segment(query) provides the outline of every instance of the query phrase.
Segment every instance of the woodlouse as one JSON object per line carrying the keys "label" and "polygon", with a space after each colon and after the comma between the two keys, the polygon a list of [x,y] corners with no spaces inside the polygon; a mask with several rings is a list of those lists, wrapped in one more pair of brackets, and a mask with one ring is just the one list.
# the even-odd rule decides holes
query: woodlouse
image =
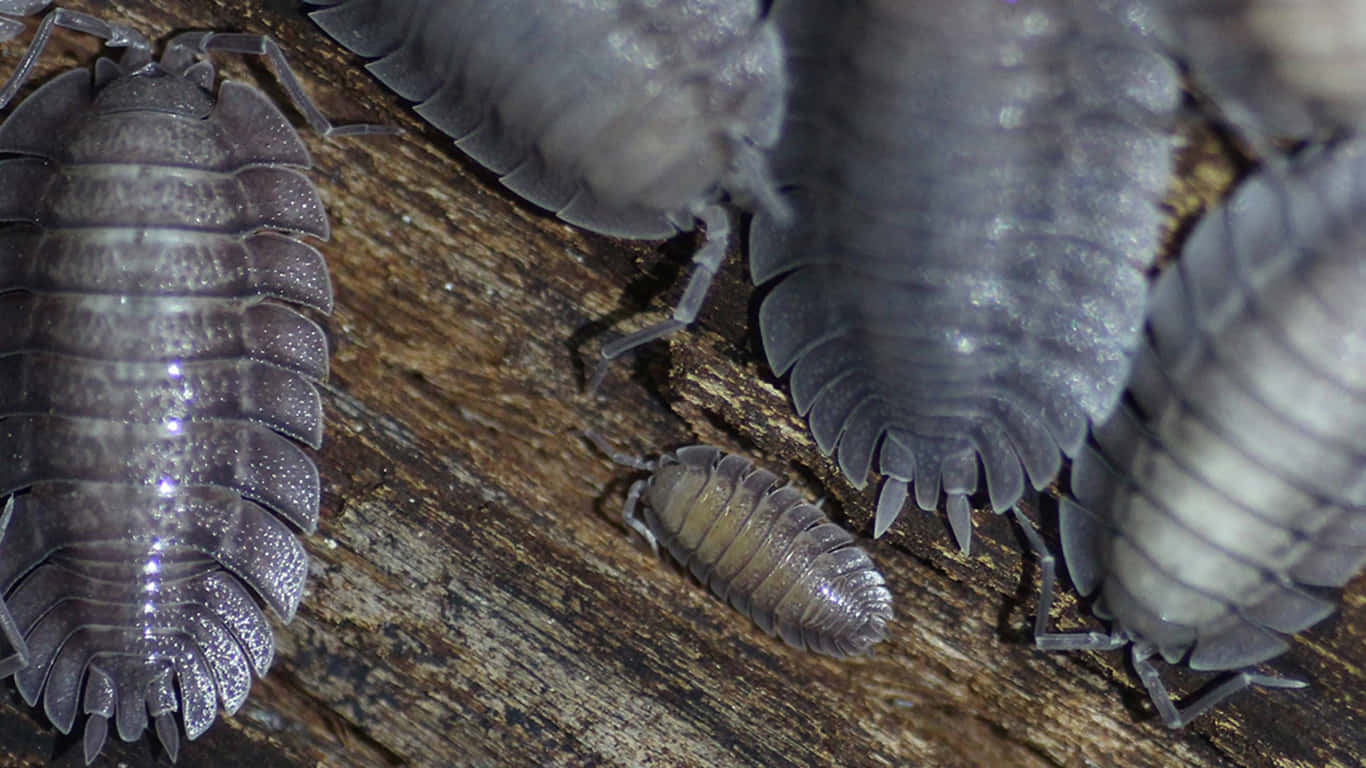
{"label": "woodlouse", "polygon": [[[1227,696],[1252,684],[1297,688],[1301,683],[1252,673],[1249,668],[1287,650],[1283,634],[1296,634],[1326,617],[1335,607],[1305,587],[1340,587],[1366,563],[1366,306],[1359,299],[1366,288],[1366,184],[1366,146],[1358,142],[1263,172],[1247,181],[1193,230],[1180,260],[1156,282],[1146,344],[1135,365],[1131,399],[1100,425],[1072,467],[1072,499],[1065,499],[1059,515],[1063,554],[1073,582],[1082,594],[1096,594],[1095,612],[1112,623],[1110,635],[1046,633],[1052,586],[1051,562],[1033,528],[1021,521],[1044,562],[1044,588],[1036,628],[1039,646],[1046,649],[1114,649],[1130,643],[1133,663],[1165,723],[1178,728]],[[1173,704],[1152,661],[1155,656],[1199,670],[1238,672],[1182,709]]]}
{"label": "woodlouse", "polygon": [[[836,657],[865,654],[885,637],[886,626],[893,618],[892,597],[880,572],[848,532],[835,524],[790,485],[748,459],[705,445],[687,446],[651,462],[617,454],[597,436],[588,436],[616,462],[651,472],[651,477],[632,483],[623,512],[623,522],[647,540],[656,551],[658,541],[703,584],[770,635],[779,635],[789,645]],[[642,497],[646,501],[643,523],[636,512]]]}
{"label": "woodlouse", "polygon": [[455,140],[459,148],[494,173],[511,190],[569,222],[599,233],[625,238],[662,239],[704,223],[707,239],[694,257],[694,273],[670,319],[603,346],[606,361],[685,326],[694,320],[726,250],[731,220],[720,202],[723,192],[784,219],[785,207],[775,193],[763,152],[777,140],[785,105],[783,58],[776,30],[762,18],[757,0],[608,0],[592,3],[538,0],[309,0],[328,7],[310,14],[315,22],[350,51],[373,60],[366,68],[400,96],[417,104],[414,111]]}
{"label": "woodlouse", "polygon": [[1262,149],[1274,138],[1310,139],[1329,131],[1366,123],[1366,87],[1360,73],[1366,69],[1366,2],[1359,0],[1160,0],[1154,3],[1168,19],[1173,48],[1189,65],[1193,79],[1218,107],[1225,119]]}
{"label": "woodlouse", "polygon": [[1168,121],[1181,100],[1177,72],[1152,42],[1148,20],[1135,3],[1058,0],[1043,3],[786,0],[773,11],[790,56],[791,100],[788,124],[774,155],[774,172],[795,212],[789,227],[760,211],[751,230],[750,265],[755,284],[774,283],[759,310],[764,349],[774,372],[790,376],[792,398],[824,454],[833,453],[849,482],[862,488],[876,455],[883,483],[873,533],[880,536],[897,517],[913,482],[917,506],[932,511],[945,493],[949,522],[964,553],[971,537],[969,497],[983,470],[992,507],[1001,512],[1019,500],[1027,480],[1042,489],[1084,441],[1089,420],[1104,418],[1119,400],[1141,329],[1146,290],[1143,270],[1156,253],[1161,199],[1171,168]]}
{"label": "woodlouse", "polygon": [[[93,70],[73,69],[48,82],[16,106],[0,128],[0,307],[5,318],[0,346],[0,452],[7,456],[0,489],[7,497],[0,569],[14,651],[5,666],[30,706],[42,699],[47,717],[64,733],[85,713],[84,749],[87,763],[102,749],[111,718],[123,740],[137,739],[150,723],[173,760],[180,748],[176,711],[190,740],[211,726],[218,701],[231,714],[246,700],[253,672],[263,676],[273,657],[273,637],[260,601],[288,622],[300,599],[309,563],[293,531],[313,532],[319,509],[319,471],[295,441],[317,448],[322,437],[322,408],[316,385],[328,372],[324,331],[299,310],[331,312],[332,296],[325,261],[301,236],[326,239],[330,228],[316,191],[303,172],[311,161],[289,121],[263,93],[247,85],[225,81],[214,95],[211,50],[268,56],[309,123],[325,134],[368,131],[368,125],[334,129],[307,101],[273,41],[257,35],[186,32],[172,38],[157,62],[148,40],[130,28],[78,12],[58,8],[44,17],[18,70],[0,89],[0,109],[12,99],[56,26],[88,33],[125,50],[119,63],[101,58]],[[47,4],[0,0],[0,11],[37,11]]]}

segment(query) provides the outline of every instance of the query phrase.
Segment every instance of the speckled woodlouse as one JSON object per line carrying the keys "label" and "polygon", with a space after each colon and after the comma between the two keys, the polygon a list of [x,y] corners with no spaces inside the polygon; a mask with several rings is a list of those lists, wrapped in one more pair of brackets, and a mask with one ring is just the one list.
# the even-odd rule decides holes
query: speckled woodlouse
{"label": "speckled woodlouse", "polygon": [[[1131,648],[1132,661],[1165,723],[1176,728],[1249,684],[1291,687],[1302,683],[1252,673],[1250,668],[1287,650],[1284,634],[1298,633],[1332,613],[1333,603],[1305,588],[1340,587],[1366,563],[1366,305],[1360,300],[1366,285],[1366,144],[1357,142],[1270,167],[1245,182],[1191,232],[1180,260],[1161,276],[1155,288],[1145,346],[1135,365],[1129,401],[1099,426],[1072,468],[1072,499],[1065,499],[1059,516],[1063,553],[1071,578],[1082,594],[1096,594],[1095,612],[1112,623],[1112,633],[1051,634],[1046,631],[1052,590],[1052,563],[1033,527],[1021,522],[1044,561],[1044,587],[1036,628],[1040,647],[1054,650]],[[1174,706],[1152,661],[1159,654],[1167,663],[1185,663],[1195,670],[1238,671],[1184,708]]]}
{"label": "speckled woodlouse", "polygon": [[[672,556],[723,601],[750,618],[768,635],[777,635],[792,646],[838,657],[866,654],[885,637],[886,626],[893,618],[891,595],[880,572],[848,532],[832,522],[792,486],[743,457],[706,445],[687,446],[651,462],[618,454],[597,435],[587,436],[616,462],[651,472],[651,477],[632,483],[623,511],[623,523],[641,535],[655,548],[661,541]],[[642,497],[646,502],[643,523],[636,512]]]}
{"label": "speckled woodlouse", "polygon": [[1027,480],[1038,489],[1052,481],[1062,459],[1082,447],[1089,421],[1104,418],[1117,403],[1138,342],[1147,291],[1143,270],[1156,254],[1160,207],[1171,169],[1168,121],[1181,101],[1177,72],[1157,48],[1139,3],[1066,0],[1009,4],[991,0],[944,3],[927,0],[786,0],[773,13],[788,51],[792,92],[787,127],[774,153],[774,174],[795,211],[789,226],[760,211],[751,230],[750,265],[755,284],[773,283],[759,310],[764,349],[774,372],[790,376],[792,398],[823,452],[835,455],[846,478],[861,488],[874,464],[884,476],[873,532],[880,536],[899,514],[912,484],[920,508],[936,509],[943,491],[952,530],[965,553],[971,536],[969,501],[983,473],[992,506],[1001,512],[1019,500]]}
{"label": "speckled woodlouse", "polygon": [[[124,49],[121,59],[60,74],[17,105],[0,128],[0,416],[0,492],[6,495],[0,586],[5,591],[12,653],[2,671],[15,674],[18,690],[64,733],[85,713],[84,750],[88,762],[99,753],[113,718],[119,737],[132,741],[152,723],[172,759],[179,750],[178,711],[190,740],[212,725],[218,702],[233,713],[273,660],[273,637],[260,602],[289,621],[303,591],[308,558],[293,532],[312,532],[319,516],[319,471],[294,441],[319,446],[323,414],[315,384],[328,373],[327,344],[322,330],[299,310],[331,311],[332,295],[324,258],[300,237],[327,238],[329,225],[314,187],[303,173],[311,161],[294,128],[264,93],[244,84],[224,82],[215,94],[211,51],[267,56],[310,124],[326,135],[370,131],[370,126],[333,127],[309,104],[273,41],[257,35],[186,32],[171,38],[158,62],[147,39],[132,29],[83,13],[57,8],[44,17],[13,77],[0,88],[0,109],[12,100],[55,28],[72,28]],[[0,0],[0,11],[35,12],[47,4]]]}
{"label": "speckled woodlouse", "polygon": [[[774,191],[762,150],[776,142],[786,102],[783,60],[776,30],[761,16],[757,0],[407,0],[309,0],[328,7],[310,14],[320,27],[356,54],[375,60],[366,67],[397,94],[417,104],[415,110],[520,196],[592,231],[625,238],[662,239],[704,223],[707,239],[694,257],[694,273],[670,319],[603,346],[605,361],[685,326],[695,318],[726,249],[731,220],[720,202],[723,194],[785,220],[787,210]],[[599,367],[592,390],[606,367]]]}

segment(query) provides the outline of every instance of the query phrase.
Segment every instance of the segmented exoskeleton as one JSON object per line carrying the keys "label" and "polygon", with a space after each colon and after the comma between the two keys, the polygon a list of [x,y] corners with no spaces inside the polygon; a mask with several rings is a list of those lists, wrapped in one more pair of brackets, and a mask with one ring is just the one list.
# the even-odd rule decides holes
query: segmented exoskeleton
{"label": "segmented exoskeleton", "polygon": [[[753,620],[765,633],[781,636],[789,645],[837,657],[865,654],[885,637],[886,626],[893,618],[892,597],[880,572],[848,532],[836,525],[792,487],[767,470],[755,467],[749,459],[706,445],[689,446],[650,462],[617,454],[595,435],[588,436],[617,462],[652,472],[651,478],[632,483],[623,512],[623,522],[644,537],[656,550],[658,541],[719,598]],[[643,523],[636,512],[642,496],[646,502]]]}
{"label": "segmented exoskeleton", "polygon": [[783,59],[776,31],[761,17],[755,0],[329,0],[309,0],[329,7],[310,14],[320,27],[353,52],[375,60],[366,67],[399,95],[415,103],[420,116],[455,139],[459,148],[493,172],[514,192],[569,222],[606,235],[660,240],[704,222],[707,241],[694,257],[694,276],[670,319],[604,346],[606,360],[681,328],[694,320],[725,251],[731,222],[720,202],[723,191],[783,218],[786,211],[772,187],[761,150],[776,142],[785,103]]}
{"label": "segmented exoskeleton", "polygon": [[[1157,282],[1148,323],[1147,342],[1136,363],[1128,402],[1100,425],[1072,467],[1072,500],[1065,500],[1059,515],[1063,552],[1072,580],[1082,594],[1096,594],[1095,612],[1113,623],[1112,634],[1053,635],[1046,631],[1052,584],[1051,558],[1044,556],[1044,589],[1036,629],[1040,647],[1051,649],[1114,649],[1130,643],[1133,662],[1166,724],[1176,728],[1250,683],[1292,688],[1303,683],[1255,674],[1248,669],[1287,650],[1284,634],[1298,633],[1332,613],[1333,603],[1307,592],[1304,587],[1340,587],[1366,563],[1366,303],[1366,145],[1356,143],[1318,154],[1315,158],[1261,172],[1197,225],[1180,258]],[[1173,705],[1153,664],[1153,656],[1201,670],[1239,672],[1182,710]],[[1042,555],[1044,546],[1027,522],[1024,526]]]}
{"label": "segmented exoskeleton", "polygon": [[760,211],[751,230],[750,261],[755,284],[774,283],[759,312],[764,348],[774,372],[790,376],[792,396],[823,452],[835,454],[846,478],[861,488],[872,465],[887,478],[879,496],[874,533],[880,536],[898,515],[913,482],[917,506],[934,510],[943,491],[953,532],[966,553],[971,533],[969,502],[983,470],[991,504],[998,512],[1016,503],[1028,481],[1042,489],[1084,441],[1089,420],[1106,417],[1119,399],[1138,340],[1147,293],[1143,270],[1156,253],[1160,200],[1170,174],[1169,118],[1180,102],[1177,72],[1155,48],[1140,3],[1067,0],[1032,2],[905,0],[784,0],[773,11],[787,48],[792,89],[788,124],[774,155],[774,172],[795,212],[789,227]]}
{"label": "segmented exoskeleton", "polygon": [[[323,256],[299,236],[328,237],[328,223],[316,191],[303,172],[311,161],[295,130],[268,97],[248,85],[226,82],[213,94],[214,68],[202,57],[211,50],[268,55],[309,121],[324,133],[335,131],[304,98],[274,43],[261,36],[191,32],[173,37],[157,62],[146,39],[127,27],[61,8],[46,15],[13,78],[0,87],[0,109],[12,99],[56,26],[87,32],[125,50],[119,63],[101,58],[93,70],[68,70],[19,103],[0,127],[0,450],[0,492],[6,495],[0,569],[11,655],[0,671],[14,673],[20,693],[65,733],[85,713],[84,750],[88,762],[101,750],[111,718],[125,741],[139,737],[151,721],[172,759],[178,752],[177,711],[191,740],[211,726],[218,703],[233,713],[272,661],[273,637],[259,601],[289,621],[303,590],[308,558],[293,533],[316,528],[320,475],[296,441],[317,448],[323,431],[317,383],[328,374],[324,332],[299,309],[331,312],[332,294]],[[0,11],[36,11],[44,5],[0,0]]]}
{"label": "segmented exoskeleton", "polygon": [[1366,3],[1361,0],[1155,0],[1154,6],[1167,16],[1173,50],[1189,64],[1192,78],[1242,136],[1265,152],[1273,138],[1312,139],[1366,124],[1366,80],[1360,74],[1366,70]]}

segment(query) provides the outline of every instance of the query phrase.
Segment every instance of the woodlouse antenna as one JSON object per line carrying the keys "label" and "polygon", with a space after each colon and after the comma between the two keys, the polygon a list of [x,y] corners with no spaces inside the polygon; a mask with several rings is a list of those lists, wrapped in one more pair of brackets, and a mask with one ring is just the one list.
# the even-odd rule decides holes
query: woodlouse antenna
{"label": "woodlouse antenna", "polygon": [[613,360],[647,343],[670,335],[686,327],[696,319],[724,258],[730,232],[730,216],[724,208],[718,205],[706,205],[696,213],[705,226],[705,242],[693,257],[694,268],[684,291],[670,318],[604,345],[601,351],[601,359],[591,379],[586,395],[593,396],[603,380]]}
{"label": "woodlouse antenna", "polygon": [[615,447],[597,432],[591,429],[584,429],[579,434],[591,443],[597,450],[616,464],[631,467],[642,471],[653,472],[658,466],[657,462],[617,451]]}
{"label": "woodlouse antenna", "polygon": [[189,68],[193,58],[215,52],[264,57],[269,60],[281,85],[311,128],[325,138],[353,136],[394,135],[403,132],[396,126],[363,123],[334,125],[306,94],[278,44],[270,36],[241,33],[225,33],[205,30],[180,33],[168,42],[163,57],[163,64],[171,71],[179,73]]}
{"label": "woodlouse antenna", "polygon": [[[49,42],[54,29],[59,27],[91,35],[104,41],[106,46],[127,48],[125,55],[135,67],[143,55],[150,56],[151,45],[145,37],[128,27],[108,22],[91,15],[67,9],[58,8],[46,15],[40,23],[23,57],[13,73],[0,89],[0,109],[4,109],[12,100],[30,76],[34,66]],[[36,10],[46,6],[45,2],[32,6]],[[8,12],[4,7],[0,5],[0,12]]]}

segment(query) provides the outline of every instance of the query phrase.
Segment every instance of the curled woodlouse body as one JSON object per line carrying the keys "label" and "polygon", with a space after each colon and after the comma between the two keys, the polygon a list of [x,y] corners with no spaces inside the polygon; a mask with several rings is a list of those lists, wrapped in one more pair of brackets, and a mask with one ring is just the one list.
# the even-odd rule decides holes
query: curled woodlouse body
{"label": "curled woodlouse body", "polygon": [[1355,0],[1157,0],[1154,6],[1167,16],[1173,50],[1189,64],[1193,81],[1216,104],[1223,115],[1245,137],[1265,147],[1267,141],[1276,137],[1306,139],[1366,124],[1366,82],[1359,74],[1366,69],[1366,2]]}
{"label": "curled woodlouse body", "polygon": [[[268,97],[248,85],[226,82],[215,92],[210,50],[269,55],[287,91],[303,98],[274,43],[260,36],[188,31],[170,40],[159,62],[140,33],[86,14],[57,8],[44,18],[14,77],[0,88],[0,109],[13,96],[56,26],[89,33],[125,50],[121,60],[61,73],[18,104],[0,127],[0,448],[0,492],[6,495],[0,577],[12,654],[0,670],[14,674],[20,693],[67,733],[83,713],[86,761],[101,751],[111,719],[121,739],[136,740],[151,723],[173,759],[180,741],[177,713],[190,740],[211,726],[219,703],[231,714],[245,701],[253,675],[267,672],[275,645],[262,603],[289,621],[300,599],[309,564],[295,532],[315,529],[319,504],[319,471],[297,444],[320,445],[323,412],[316,385],[328,372],[324,332],[300,310],[331,312],[332,293],[324,259],[300,237],[327,238],[329,226],[316,190],[303,172],[311,162],[298,134]],[[298,104],[321,131],[331,128],[308,102]]]}
{"label": "curled woodlouse body", "polygon": [[774,372],[790,376],[792,398],[823,452],[835,455],[846,478],[861,488],[873,466],[885,477],[873,531],[880,536],[898,515],[913,483],[916,505],[929,511],[946,496],[950,524],[964,552],[971,535],[969,499],[983,474],[991,503],[998,512],[1016,503],[1028,482],[1042,489],[1084,441],[1089,421],[1105,417],[1118,401],[1138,342],[1147,291],[1143,271],[1156,253],[1161,199],[1170,178],[1169,120],[1181,101],[1178,74],[1153,41],[1149,17],[1139,3],[1062,0],[1010,4],[989,0],[944,3],[933,0],[786,0],[773,11],[788,50],[792,93],[787,128],[774,153],[774,172],[795,212],[788,226],[760,211],[751,230],[750,263],[755,284],[774,283],[759,311],[764,348]]}
{"label": "curled woodlouse body", "polygon": [[374,60],[367,68],[396,93],[417,104],[415,110],[516,193],[569,222],[606,235],[659,240],[704,222],[707,241],[694,257],[693,278],[671,319],[607,345],[602,353],[608,360],[692,322],[725,252],[731,222],[720,202],[723,191],[742,204],[763,207],[785,217],[761,152],[777,140],[786,102],[783,59],[776,29],[761,17],[757,0],[399,0],[309,0],[328,7],[310,14],[320,27],[353,52]]}
{"label": "curled woodlouse body", "polygon": [[[885,637],[886,626],[893,618],[892,597],[880,572],[851,536],[771,472],[754,466],[750,460],[707,445],[685,447],[652,463],[612,455],[615,460],[653,472],[650,478],[631,485],[623,520],[654,545],[659,542],[703,584],[770,635],[778,635],[790,645],[837,657],[866,654]],[[642,496],[645,502],[644,523],[635,514]]]}
{"label": "curled woodlouse body", "polygon": [[[1133,661],[1165,722],[1177,728],[1226,696],[1250,684],[1297,686],[1301,683],[1253,674],[1249,668],[1288,649],[1283,635],[1297,633],[1327,616],[1335,606],[1305,587],[1340,587],[1366,563],[1366,305],[1361,300],[1366,282],[1366,145],[1356,142],[1252,177],[1193,231],[1177,264],[1162,275],[1155,288],[1145,347],[1137,360],[1128,402],[1097,427],[1072,469],[1072,499],[1065,500],[1059,517],[1063,551],[1072,580],[1082,594],[1096,594],[1096,614],[1113,622],[1112,635],[1050,635],[1045,631],[1048,606],[1040,605],[1039,646],[1052,649],[1132,647]],[[1239,673],[1183,709],[1173,706],[1150,659],[1155,656],[1199,670],[1235,670]],[[1052,572],[1046,567],[1045,597],[1050,597]]]}

